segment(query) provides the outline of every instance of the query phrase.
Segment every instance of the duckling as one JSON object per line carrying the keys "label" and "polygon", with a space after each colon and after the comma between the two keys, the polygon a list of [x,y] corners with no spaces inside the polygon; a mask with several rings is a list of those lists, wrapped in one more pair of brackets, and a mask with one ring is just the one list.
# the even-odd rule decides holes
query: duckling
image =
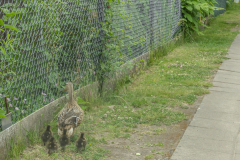
{"label": "duckling", "polygon": [[81,133],[80,137],[79,138],[76,143],[77,150],[78,152],[82,150],[86,150],[85,149],[87,142],[86,138],[84,137],[84,133]]}
{"label": "duckling", "polygon": [[79,126],[81,123],[83,119],[84,113],[80,106],[77,103],[73,98],[73,85],[71,82],[67,82],[69,83],[66,83],[66,86],[63,91],[68,91],[69,96],[69,100],[68,102],[60,112],[58,115],[57,123],[58,127],[58,134],[60,137],[63,133],[63,130],[66,129],[67,131],[66,135],[69,137],[72,137],[74,133],[75,128]]}
{"label": "duckling", "polygon": [[48,154],[50,155],[55,152],[58,148],[57,144],[54,138],[55,137],[51,137],[48,144],[47,143]]}
{"label": "duckling", "polygon": [[65,150],[65,146],[69,144],[70,141],[68,136],[66,135],[67,131],[65,128],[63,131],[63,135],[59,138],[59,142],[62,148],[62,152],[63,151]]}
{"label": "duckling", "polygon": [[42,141],[43,141],[45,147],[45,144],[52,136],[51,126],[49,125],[48,125],[46,130],[45,130],[41,136]]}

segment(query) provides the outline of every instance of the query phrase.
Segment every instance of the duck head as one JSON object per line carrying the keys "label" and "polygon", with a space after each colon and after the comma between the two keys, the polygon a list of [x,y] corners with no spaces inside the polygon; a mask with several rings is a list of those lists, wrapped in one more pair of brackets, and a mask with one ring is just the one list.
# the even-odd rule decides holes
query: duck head
{"label": "duck head", "polygon": [[84,133],[81,133],[81,137],[82,139],[85,138],[84,135]]}
{"label": "duck head", "polygon": [[47,125],[47,131],[50,131],[51,127],[50,125]]}
{"label": "duck head", "polygon": [[67,82],[65,88],[64,87],[63,91],[68,91],[68,92],[72,90],[73,88],[73,84],[71,82]]}

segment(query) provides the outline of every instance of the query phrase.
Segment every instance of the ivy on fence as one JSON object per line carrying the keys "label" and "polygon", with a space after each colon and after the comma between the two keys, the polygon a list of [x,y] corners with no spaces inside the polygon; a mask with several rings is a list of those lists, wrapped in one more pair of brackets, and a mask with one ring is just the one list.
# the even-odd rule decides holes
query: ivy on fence
{"label": "ivy on fence", "polygon": [[[120,67],[124,63],[164,44],[171,40],[179,31],[180,27],[178,24],[181,16],[180,7],[180,0],[82,0],[20,0],[10,1],[6,0],[0,4],[4,12],[0,12],[0,24],[4,24],[6,29],[0,36],[2,41],[0,47],[5,50],[7,54],[1,50],[1,56],[0,65],[2,74],[0,82],[0,95],[8,97],[13,123],[32,113],[43,106],[63,95],[61,90],[67,81],[72,81],[74,84],[74,89],[98,81],[99,83],[99,93],[102,94],[102,87],[107,78],[111,78]],[[4,110],[4,103],[0,97],[0,105],[2,110]],[[15,26],[16,28],[10,29],[10,26]],[[18,27],[22,32],[18,32]]]}

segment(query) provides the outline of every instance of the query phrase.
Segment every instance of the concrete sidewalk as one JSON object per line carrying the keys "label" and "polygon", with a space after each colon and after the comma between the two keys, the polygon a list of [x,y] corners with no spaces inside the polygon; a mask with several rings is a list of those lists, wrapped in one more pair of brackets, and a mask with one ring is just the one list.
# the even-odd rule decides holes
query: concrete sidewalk
{"label": "concrete sidewalk", "polygon": [[229,50],[228,60],[225,60],[219,69],[213,81],[213,87],[210,88],[211,93],[204,96],[203,100],[190,124],[186,130],[183,136],[171,158],[171,160],[240,160],[240,33],[234,41],[231,46]]}

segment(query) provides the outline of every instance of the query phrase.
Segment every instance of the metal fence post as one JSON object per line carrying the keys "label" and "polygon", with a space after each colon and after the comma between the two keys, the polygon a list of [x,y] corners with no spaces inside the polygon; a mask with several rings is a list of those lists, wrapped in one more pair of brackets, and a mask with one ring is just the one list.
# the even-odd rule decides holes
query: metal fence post
{"label": "metal fence post", "polygon": [[149,0],[149,20],[150,34],[150,48],[152,49],[154,44],[154,40],[153,35],[154,37],[153,30],[153,19],[154,15],[152,14],[154,14],[153,10],[153,6],[154,6],[153,0]]}
{"label": "metal fence post", "polygon": [[104,0],[98,0],[97,3],[97,8],[98,20],[98,24],[99,34],[97,40],[98,40],[98,44],[100,45],[97,57],[98,61],[97,59],[96,67],[95,71],[97,75],[97,79],[99,84],[99,90],[100,96],[103,88],[104,74],[101,68],[101,63],[104,63],[105,59],[104,54],[104,32],[102,28],[102,23],[103,23],[105,19],[104,16],[105,16],[104,11]]}

